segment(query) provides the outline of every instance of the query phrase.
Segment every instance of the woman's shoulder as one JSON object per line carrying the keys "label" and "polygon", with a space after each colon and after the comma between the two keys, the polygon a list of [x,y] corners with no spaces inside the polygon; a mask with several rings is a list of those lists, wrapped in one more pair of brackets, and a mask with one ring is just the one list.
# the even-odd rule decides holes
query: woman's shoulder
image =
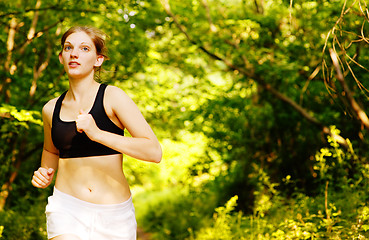
{"label": "woman's shoulder", "polygon": [[125,91],[118,87],[113,85],[108,85],[106,89],[105,100],[108,104],[114,108],[125,108],[130,106],[135,104],[134,103],[133,100],[127,95]]}
{"label": "woman's shoulder", "polygon": [[59,97],[55,97],[57,98],[54,98],[48,101],[43,107],[42,111],[43,115],[49,118],[51,118],[55,107],[55,105]]}
{"label": "woman's shoulder", "polygon": [[120,88],[116,86],[108,84],[104,84],[107,85],[106,89],[105,91],[109,94],[117,94],[125,92]]}
{"label": "woman's shoulder", "polygon": [[116,86],[112,85],[107,85],[105,92],[108,99],[110,99],[114,101],[115,98],[115,100],[120,99],[129,98],[127,94],[120,88]]}

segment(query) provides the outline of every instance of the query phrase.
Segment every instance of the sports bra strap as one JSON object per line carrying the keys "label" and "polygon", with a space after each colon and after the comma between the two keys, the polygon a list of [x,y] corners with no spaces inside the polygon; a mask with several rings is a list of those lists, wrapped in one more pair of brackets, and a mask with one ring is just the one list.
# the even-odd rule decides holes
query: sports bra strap
{"label": "sports bra strap", "polygon": [[66,90],[62,95],[58,98],[54,108],[52,120],[52,124],[54,125],[54,121],[55,122],[60,119],[60,114],[62,102],[65,97],[65,96],[67,92]]}

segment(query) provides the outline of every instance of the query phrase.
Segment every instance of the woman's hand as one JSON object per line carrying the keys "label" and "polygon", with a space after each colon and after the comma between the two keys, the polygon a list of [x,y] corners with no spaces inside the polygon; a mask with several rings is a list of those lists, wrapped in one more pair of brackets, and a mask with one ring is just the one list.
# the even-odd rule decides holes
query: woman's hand
{"label": "woman's hand", "polygon": [[32,185],[38,188],[44,188],[48,187],[51,183],[52,182],[55,171],[53,168],[45,169],[47,168],[41,167],[36,171],[35,170],[32,180]]}
{"label": "woman's hand", "polygon": [[83,132],[92,140],[94,140],[95,135],[99,132],[100,129],[97,126],[94,119],[91,114],[89,114],[85,113],[81,110],[76,120],[76,125],[77,131],[81,133]]}

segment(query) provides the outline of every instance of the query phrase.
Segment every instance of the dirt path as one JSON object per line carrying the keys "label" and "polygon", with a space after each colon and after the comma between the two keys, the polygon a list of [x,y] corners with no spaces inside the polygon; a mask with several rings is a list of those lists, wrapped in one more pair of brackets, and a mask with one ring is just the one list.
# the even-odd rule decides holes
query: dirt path
{"label": "dirt path", "polygon": [[138,227],[137,230],[137,240],[151,240],[151,234],[149,233],[144,232],[144,230],[143,229]]}

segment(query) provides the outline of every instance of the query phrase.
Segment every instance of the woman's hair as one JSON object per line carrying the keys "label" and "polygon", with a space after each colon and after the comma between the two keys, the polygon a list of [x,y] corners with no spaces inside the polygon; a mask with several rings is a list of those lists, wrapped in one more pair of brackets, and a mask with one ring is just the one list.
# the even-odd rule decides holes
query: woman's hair
{"label": "woman's hair", "polygon": [[85,32],[92,40],[96,48],[97,55],[101,55],[107,58],[107,50],[105,42],[106,34],[100,30],[96,28],[89,26],[74,26],[67,30],[63,35],[61,39],[61,46],[63,50],[64,44],[68,36],[74,33],[79,32]]}
{"label": "woman's hair", "polygon": [[[73,26],[64,33],[61,39],[61,45],[62,49],[60,53],[63,51],[64,46],[65,42],[69,35],[70,35],[77,32],[85,32],[91,39],[95,46],[97,55],[101,55],[105,57],[104,58],[106,61],[108,58],[107,54],[107,50],[105,41],[106,37],[107,37],[105,33],[98,29],[94,27],[88,26]],[[100,76],[101,67],[97,67],[96,69],[95,67],[95,73],[98,72]]]}

